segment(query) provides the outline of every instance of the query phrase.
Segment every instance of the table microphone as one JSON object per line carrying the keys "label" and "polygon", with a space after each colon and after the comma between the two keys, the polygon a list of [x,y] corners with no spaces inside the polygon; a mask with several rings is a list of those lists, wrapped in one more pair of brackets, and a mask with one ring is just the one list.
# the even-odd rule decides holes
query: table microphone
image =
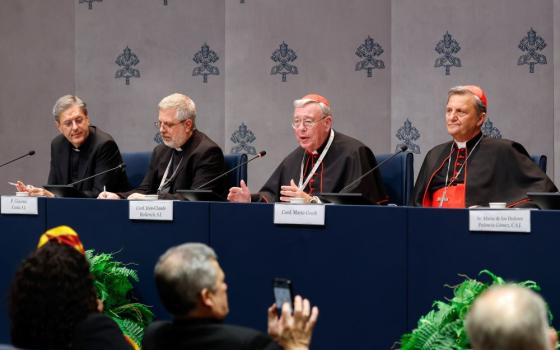
{"label": "table microphone", "polygon": [[406,145],[401,145],[398,151],[393,154],[393,155],[379,163],[374,167],[368,171],[363,174],[355,180],[340,190],[338,193],[344,193],[349,189],[351,188],[365,177],[371,173],[376,170],[382,165],[395,157],[401,153],[405,152],[408,148],[408,146]]}
{"label": "table microphone", "polygon": [[25,154],[16,158],[5,163],[0,165],[0,167],[2,167],[18,160],[27,156],[31,156],[35,154],[36,153],[35,150],[31,150]]}
{"label": "table microphone", "polygon": [[103,171],[87,177],[71,183],[66,186],[73,186],[79,183],[83,182],[101,175],[118,169],[123,169],[127,166],[126,165],[125,163],[122,163],[117,166],[110,169],[106,170]]}
{"label": "table microphone", "polygon": [[261,158],[265,156],[267,152],[263,150],[258,153],[258,154],[244,162],[223,173],[207,182],[200,186],[195,189],[196,190],[200,190],[211,183],[221,178],[239,168],[258,158]]}

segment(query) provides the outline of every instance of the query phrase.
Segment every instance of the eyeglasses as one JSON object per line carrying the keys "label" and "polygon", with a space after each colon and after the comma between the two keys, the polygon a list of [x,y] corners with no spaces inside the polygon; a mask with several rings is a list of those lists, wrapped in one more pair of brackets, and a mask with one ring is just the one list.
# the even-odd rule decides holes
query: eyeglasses
{"label": "eyeglasses", "polygon": [[184,122],[186,120],[183,120],[175,123],[171,123],[159,121],[154,122],[154,125],[158,130],[163,126],[164,129],[170,129]]}
{"label": "eyeglasses", "polygon": [[75,122],[76,125],[80,125],[85,121],[85,117],[78,117],[74,119],[67,120],[61,123],[65,128],[71,128]]}
{"label": "eyeglasses", "polygon": [[293,129],[297,129],[300,125],[303,125],[304,128],[308,129],[313,127],[322,120],[326,118],[328,116],[323,116],[323,117],[316,121],[309,119],[299,120],[301,119],[294,119],[291,124],[291,125]]}

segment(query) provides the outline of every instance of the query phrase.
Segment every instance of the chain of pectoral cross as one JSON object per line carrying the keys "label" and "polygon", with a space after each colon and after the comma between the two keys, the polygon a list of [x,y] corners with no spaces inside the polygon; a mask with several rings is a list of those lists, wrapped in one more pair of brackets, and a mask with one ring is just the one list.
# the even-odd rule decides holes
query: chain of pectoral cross
{"label": "chain of pectoral cross", "polygon": [[479,144],[484,136],[482,135],[473,147],[470,152],[468,152],[464,162],[456,173],[450,180],[449,178],[449,174],[453,149],[455,142],[452,143],[450,152],[449,156],[448,165],[446,172],[445,185],[444,191],[441,198],[435,199],[440,202],[439,208],[443,206],[443,202],[447,202],[449,199],[446,197],[447,189],[450,186],[458,179],[462,171],[468,160],[473,153],[476,148]]}

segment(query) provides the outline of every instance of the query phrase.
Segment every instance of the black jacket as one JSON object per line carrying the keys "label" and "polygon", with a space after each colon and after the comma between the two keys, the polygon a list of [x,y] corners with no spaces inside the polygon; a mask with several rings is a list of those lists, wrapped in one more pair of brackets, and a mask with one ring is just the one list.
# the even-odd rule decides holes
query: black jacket
{"label": "black jacket", "polygon": [[152,323],[146,330],[143,341],[143,350],[205,350],[209,349],[218,350],[280,350],[281,348],[273,339],[266,335],[255,330],[243,327],[223,324],[219,321],[208,319],[194,319],[190,320],[177,320],[172,322],[160,321]]}
{"label": "black jacket", "polygon": [[[123,162],[118,146],[110,135],[93,126],[89,126],[89,136],[79,148],[79,154],[78,179],[82,179],[117,166]],[[71,183],[70,174],[70,152],[74,152],[73,147],[63,135],[59,135],[53,139],[51,146],[51,154],[50,171],[48,179],[48,184],[55,185],[65,185]],[[118,169],[77,184],[74,186],[85,194],[86,196],[95,198],[103,189],[106,186],[107,191],[116,192],[126,191],[130,188],[126,174],[125,169]]]}
{"label": "black jacket", "polygon": [[[223,153],[219,146],[207,136],[198,130],[194,130],[191,136],[182,147],[181,155],[183,159],[179,166],[176,175],[171,182],[168,195],[163,197],[167,197],[174,198],[173,194],[180,189],[195,189],[224,172],[225,172],[225,166]],[[155,147],[152,154],[149,167],[145,176],[139,187],[131,191],[124,193],[118,195],[124,198],[135,192],[145,194],[156,194],[166,169],[173,153],[175,150],[162,144]],[[225,197],[226,186],[225,177],[214,182],[203,189],[211,190],[220,195]]]}

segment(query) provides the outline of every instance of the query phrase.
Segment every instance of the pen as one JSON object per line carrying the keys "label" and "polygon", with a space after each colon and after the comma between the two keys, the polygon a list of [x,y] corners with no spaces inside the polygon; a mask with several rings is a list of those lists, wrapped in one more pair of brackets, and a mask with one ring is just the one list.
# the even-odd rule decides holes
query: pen
{"label": "pen", "polygon": [[8,184],[13,186],[17,186],[17,184],[12,182],[8,182]]}

